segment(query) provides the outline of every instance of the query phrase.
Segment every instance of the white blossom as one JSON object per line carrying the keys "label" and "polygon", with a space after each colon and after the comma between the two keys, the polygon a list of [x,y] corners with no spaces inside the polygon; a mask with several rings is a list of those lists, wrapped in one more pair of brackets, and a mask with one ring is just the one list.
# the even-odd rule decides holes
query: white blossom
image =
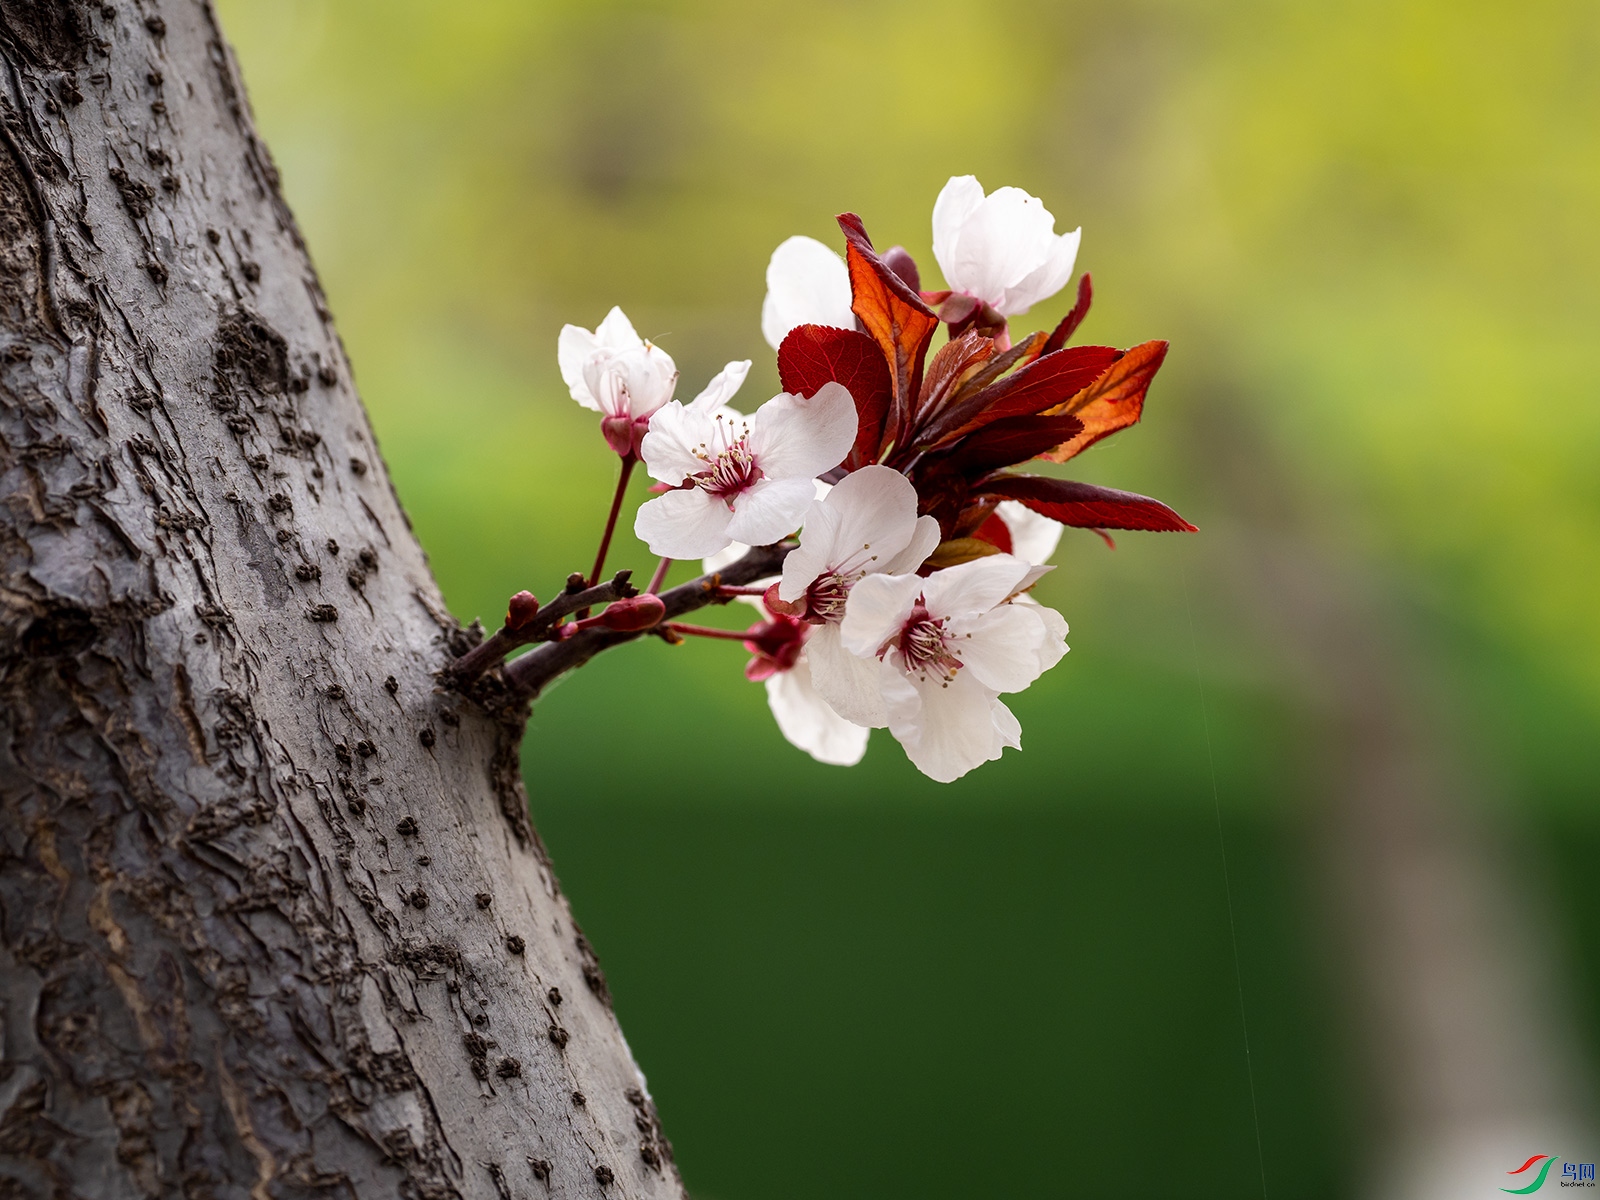
{"label": "white blossom", "polygon": [[638,336],[631,322],[619,307],[613,307],[594,332],[569,324],[563,327],[558,339],[558,365],[573,398],[585,407],[609,416],[647,417],[672,399],[678,374],[671,355]]}
{"label": "white blossom", "polygon": [[634,530],[655,554],[679,559],[711,556],[736,541],[752,545],[772,544],[797,528],[814,494],[814,478],[840,464],[855,439],[857,424],[855,404],[846,387],[830,381],[809,398],[782,393],[766,402],[748,419],[730,408],[670,403],[654,413],[640,449],[650,475],[675,489],[640,506]]}
{"label": "white blossom", "polygon": [[856,654],[877,659],[887,726],[919,769],[935,780],[949,783],[984,762],[999,757],[1006,745],[1020,748],[1020,725],[998,695],[1023,689],[1065,654],[1066,621],[1043,605],[1010,603],[1032,572],[1029,563],[1012,555],[992,555],[938,571],[928,577],[876,575],[861,579],[851,591],[842,627],[843,647]]}
{"label": "white blossom", "polygon": [[[609,443],[618,454],[636,453],[651,416],[673,399],[679,374],[671,357],[664,350],[641,338],[620,308],[614,306],[594,332],[572,325],[564,326],[558,339],[558,364],[572,397],[583,406],[602,414],[602,428]],[[713,409],[726,404],[742,385],[752,363],[748,360],[727,363],[692,403]]]}
{"label": "white blossom", "polygon": [[785,560],[778,595],[784,603],[803,606],[803,616],[816,627],[806,646],[815,688],[842,717],[861,725],[885,725],[887,718],[878,685],[877,663],[847,651],[841,642],[840,628],[850,590],[868,574],[904,574],[916,571],[939,543],[939,524],[933,517],[917,517],[917,492],[904,475],[886,466],[871,465],[845,476],[824,499],[813,503],[806,514],[798,546]]}
{"label": "white blossom", "polygon": [[850,280],[845,262],[823,243],[810,237],[794,236],[781,243],[773,253],[766,272],[767,290],[762,309],[762,334],[774,349],[779,348],[785,336],[798,325],[813,324],[848,329],[855,328]]}
{"label": "white blossom", "polygon": [[1003,187],[986,196],[975,176],[951,177],[937,198],[932,217],[933,251],[949,287],[993,308],[1003,316],[1015,316],[1062,290],[1072,275],[1082,229],[1056,236],[1053,216],[1038,199],[1016,187]]}
{"label": "white blossom", "polygon": [[830,765],[851,766],[861,761],[867,747],[870,730],[840,717],[817,691],[808,654],[804,650],[791,668],[774,672],[764,680],[770,710],[784,738],[817,760]]}

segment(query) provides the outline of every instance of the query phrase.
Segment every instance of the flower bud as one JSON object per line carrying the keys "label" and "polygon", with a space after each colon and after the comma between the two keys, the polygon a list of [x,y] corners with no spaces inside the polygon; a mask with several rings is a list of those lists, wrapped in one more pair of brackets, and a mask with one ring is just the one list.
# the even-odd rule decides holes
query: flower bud
{"label": "flower bud", "polygon": [[635,452],[635,422],[629,415],[603,417],[601,424],[602,433],[608,446],[621,457],[626,457]]}
{"label": "flower bud", "polygon": [[914,292],[920,291],[920,276],[918,268],[912,256],[901,246],[892,246],[882,257],[885,264],[897,276]]}
{"label": "flower bud", "polygon": [[522,590],[510,598],[504,626],[511,631],[519,630],[531,622],[538,612],[540,607],[538,599],[530,591]]}
{"label": "flower bud", "polygon": [[649,629],[660,623],[666,615],[664,602],[656,595],[647,593],[613,602],[598,616],[597,621],[603,627],[622,632],[634,632]]}
{"label": "flower bud", "polygon": [[746,631],[744,646],[753,656],[745,666],[746,678],[759,683],[774,674],[793,669],[811,629],[803,622],[793,617],[779,614],[771,620],[755,624]]}

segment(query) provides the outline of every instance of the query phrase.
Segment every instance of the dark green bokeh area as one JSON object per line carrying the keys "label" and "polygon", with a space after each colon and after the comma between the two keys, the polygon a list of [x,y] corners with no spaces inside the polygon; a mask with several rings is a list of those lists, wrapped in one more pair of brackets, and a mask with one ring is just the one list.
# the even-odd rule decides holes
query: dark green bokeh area
{"label": "dark green bokeh area", "polygon": [[[676,358],[689,397],[729,358],[754,358],[745,409],[776,391],[776,366],[758,331],[766,257],[790,233],[838,241],[832,214],[856,210],[880,245],[905,244],[935,283],[928,216],[940,185],[960,172],[1042,196],[1063,231],[1080,224],[1097,298],[1082,338],[1120,345],[1172,339],[1144,421],[1074,462],[1073,476],[1162,497],[1203,529],[1196,537],[1068,534],[1039,596],[1072,622],[1071,655],[1015,703],[1026,747],[946,788],[921,779],[882,732],[857,769],[822,768],[782,742],[732,643],[629,646],[557,686],[534,710],[523,760],[536,821],[613,985],[619,1017],[656,1096],[690,1190],[711,1200],[795,1197],[1353,1196],[1382,1123],[1320,846],[1333,781],[1329,663],[1301,620],[1327,596],[1359,597],[1345,626],[1384,686],[1512,854],[1577,1018],[1570,1070],[1593,1077],[1600,1031],[1600,914],[1592,887],[1600,749],[1600,288],[1600,9],[1576,0],[1509,6],[1418,0],[1334,4],[888,0],[871,3],[218,0],[266,137],[325,284],[392,474],[454,612],[492,624],[521,587],[547,596],[590,561],[616,474],[593,419],[566,396],[554,364],[560,325],[594,326],[614,303]],[[653,562],[625,531],[611,561],[647,575]],[[1059,320],[1066,293],[1015,323],[1024,332]],[[1268,560],[1320,581],[1295,593]]]}

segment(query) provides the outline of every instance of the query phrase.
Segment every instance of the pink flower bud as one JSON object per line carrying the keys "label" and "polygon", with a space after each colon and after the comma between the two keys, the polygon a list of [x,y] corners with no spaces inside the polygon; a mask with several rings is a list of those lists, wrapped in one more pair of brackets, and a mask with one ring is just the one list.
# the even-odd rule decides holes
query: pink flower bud
{"label": "pink flower bud", "polygon": [[757,623],[747,630],[744,645],[753,656],[746,665],[745,672],[747,678],[754,682],[760,682],[772,675],[793,668],[810,633],[810,627],[794,617],[778,614],[770,621]]}
{"label": "pink flower bud", "polygon": [[920,274],[914,259],[904,247],[895,245],[883,254],[884,264],[913,291],[920,291]]}
{"label": "pink flower bud", "polygon": [[649,593],[615,601],[601,613],[596,620],[603,627],[622,632],[634,632],[649,629],[660,623],[666,615],[664,602],[657,596]]}
{"label": "pink flower bud", "polygon": [[530,591],[522,590],[510,598],[504,626],[509,630],[514,631],[521,629],[534,619],[540,608],[539,601]]}
{"label": "pink flower bud", "polygon": [[621,457],[626,457],[636,451],[635,421],[628,415],[604,417],[601,422],[601,429],[608,446]]}

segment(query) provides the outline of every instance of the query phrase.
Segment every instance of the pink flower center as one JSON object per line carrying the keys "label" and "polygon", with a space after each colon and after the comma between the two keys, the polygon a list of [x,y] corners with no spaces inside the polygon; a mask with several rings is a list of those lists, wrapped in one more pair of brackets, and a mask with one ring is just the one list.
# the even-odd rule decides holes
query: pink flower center
{"label": "pink flower center", "polygon": [[820,576],[808,587],[806,598],[808,620],[815,624],[835,623],[843,619],[849,593],[849,585],[837,572],[829,571]]}
{"label": "pink flower center", "polygon": [[709,469],[692,476],[694,484],[706,492],[723,499],[731,498],[748,488],[763,476],[748,448],[746,438],[742,436],[711,460]]}
{"label": "pink flower center", "polygon": [[932,619],[920,596],[904,624],[898,638],[889,643],[901,652],[904,671],[925,681],[931,676],[938,678],[946,687],[963,664],[948,648],[949,637],[944,629],[942,620]]}

